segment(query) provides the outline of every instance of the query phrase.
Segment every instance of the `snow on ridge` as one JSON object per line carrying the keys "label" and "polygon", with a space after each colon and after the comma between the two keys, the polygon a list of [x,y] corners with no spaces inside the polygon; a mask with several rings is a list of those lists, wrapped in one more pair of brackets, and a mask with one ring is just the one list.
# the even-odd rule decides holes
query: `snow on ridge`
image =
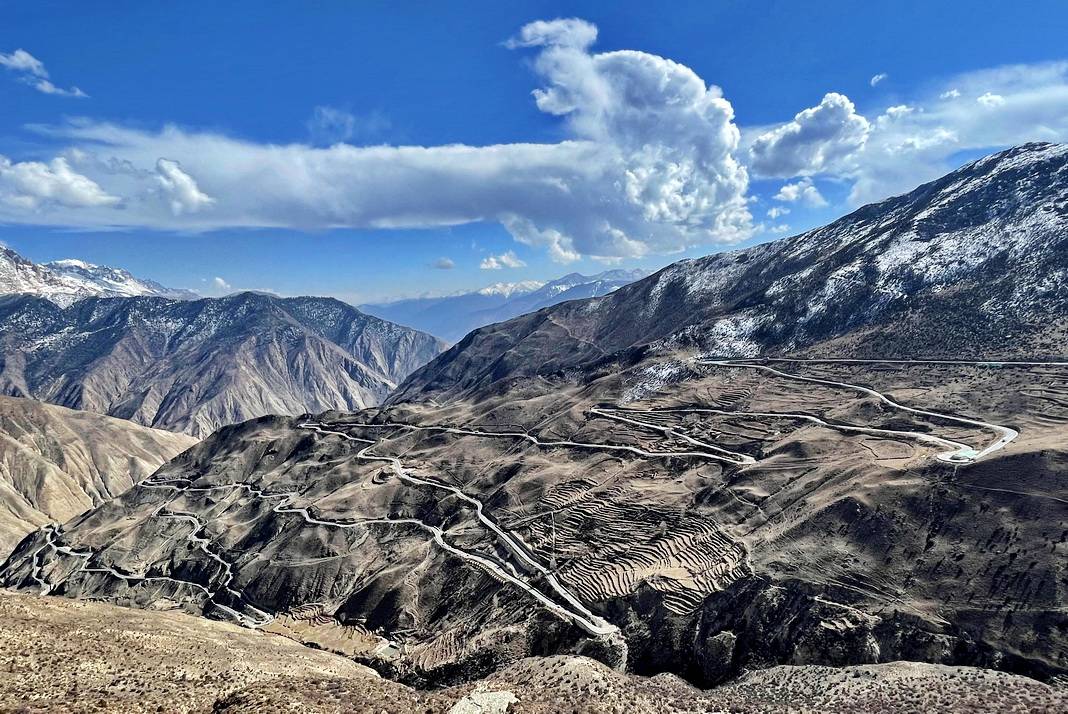
{"label": "snow on ridge", "polygon": [[505,297],[531,292],[540,288],[547,284],[543,281],[528,280],[509,283],[498,282],[475,291],[479,294],[488,296],[497,295]]}
{"label": "snow on ridge", "polygon": [[109,297],[157,296],[180,299],[199,297],[190,291],[170,289],[151,281],[137,278],[125,270],[92,264],[78,259],[64,259],[41,264],[33,263],[6,247],[0,253],[0,294],[25,293],[37,295],[64,307],[68,306],[81,299],[94,296]]}

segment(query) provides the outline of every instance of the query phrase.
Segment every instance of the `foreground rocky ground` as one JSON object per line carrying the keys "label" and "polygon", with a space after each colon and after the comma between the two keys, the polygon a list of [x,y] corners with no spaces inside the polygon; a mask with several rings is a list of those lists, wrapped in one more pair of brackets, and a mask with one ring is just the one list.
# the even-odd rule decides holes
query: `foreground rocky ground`
{"label": "foreground rocky ground", "polygon": [[135,610],[96,603],[21,595],[0,591],[0,712],[209,712],[217,698],[254,683],[282,676],[333,677],[375,676],[371,671],[346,659],[305,647],[286,639],[224,623],[173,613]]}
{"label": "foreground rocky ground", "polygon": [[134,610],[102,604],[0,592],[0,711],[7,712],[424,712],[434,714],[585,712],[774,712],[797,711],[842,712],[865,711],[894,712],[941,711],[1054,712],[1068,708],[1068,690],[996,671],[901,662],[841,668],[781,666],[749,673],[732,683],[703,692],[671,674],[647,678],[621,674],[585,657],[566,656],[524,659],[482,680],[436,691],[420,691],[385,679],[343,657],[304,647],[278,636],[177,613]]}

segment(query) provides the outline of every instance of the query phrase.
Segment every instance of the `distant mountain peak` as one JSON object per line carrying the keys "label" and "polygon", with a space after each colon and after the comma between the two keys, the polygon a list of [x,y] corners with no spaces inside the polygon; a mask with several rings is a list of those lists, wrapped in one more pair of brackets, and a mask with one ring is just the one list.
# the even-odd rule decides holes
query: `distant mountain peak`
{"label": "distant mountain peak", "polygon": [[126,270],[93,264],[79,259],[67,258],[37,265],[9,248],[3,247],[0,251],[0,294],[29,293],[43,297],[61,306],[67,306],[81,299],[94,296],[113,297],[155,296],[186,300],[201,297],[192,291],[169,288],[153,281],[136,277]]}
{"label": "distant mountain peak", "polygon": [[203,436],[223,425],[267,414],[362,408],[379,403],[401,379],[439,353],[445,346],[433,337],[365,314],[334,298],[282,298],[261,293],[243,292],[225,297],[183,301],[153,296],[89,296],[64,308],[39,295],[20,293],[0,298],[0,394],[29,397],[78,409],[102,413],[160,428]]}
{"label": "distant mountain peak", "polygon": [[649,273],[641,269],[627,270],[616,269],[589,276],[574,272],[548,282],[531,280],[508,283],[500,282],[472,292],[443,296],[414,298],[387,303],[360,305],[361,309],[370,314],[434,334],[443,339],[456,342],[473,329],[540,309],[567,300],[602,296]]}
{"label": "distant mountain peak", "polygon": [[[1068,280],[1064,266],[1068,250],[1068,144],[1032,143],[1008,149],[967,164],[910,192],[863,207],[822,227],[792,237],[676,263],[597,300],[568,302],[476,332],[409,378],[391,398],[394,402],[458,389],[536,374],[562,374],[594,359],[638,349],[654,353],[684,350],[731,358],[814,353],[831,356],[920,358],[941,357],[989,359],[1022,356],[1062,360],[1066,350],[1059,332],[1068,307]],[[511,350],[523,359],[504,359]]]}
{"label": "distant mountain peak", "polygon": [[482,295],[499,295],[505,297],[510,297],[513,295],[531,292],[540,288],[546,283],[542,281],[530,280],[507,283],[508,282],[498,282],[475,291]]}

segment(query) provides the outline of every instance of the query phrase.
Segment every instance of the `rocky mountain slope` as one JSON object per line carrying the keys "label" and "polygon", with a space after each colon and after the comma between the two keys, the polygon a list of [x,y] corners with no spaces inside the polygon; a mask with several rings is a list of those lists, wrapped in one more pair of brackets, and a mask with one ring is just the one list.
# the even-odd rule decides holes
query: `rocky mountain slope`
{"label": "rocky mountain slope", "polygon": [[478,330],[416,373],[380,408],[288,418],[268,417],[224,428],[167,464],[143,484],[59,527],[43,528],[22,541],[0,569],[0,584],[29,591],[147,606],[170,605],[268,630],[352,656],[405,683],[446,686],[471,680],[533,656],[577,653],[641,675],[672,673],[704,687],[771,665],[853,666],[911,660],[949,666],[991,667],[1048,681],[1068,675],[1068,454],[1068,338],[1062,330],[1068,302],[1063,281],[1068,148],[1031,144],[982,160],[907,195],[862,209],[825,228],[772,244],[675,265],[604,297],[566,303]]}
{"label": "rocky mountain slope", "polygon": [[359,308],[370,314],[431,333],[451,342],[457,341],[473,329],[566,301],[594,297],[607,294],[646,275],[646,271],[636,270],[610,270],[591,276],[572,273],[558,279],[544,283],[530,281],[513,284],[497,284],[472,293],[434,298],[414,298],[387,303],[363,305]]}
{"label": "rocky mountain slope", "polygon": [[25,534],[47,523],[65,521],[121,493],[182,451],[196,443],[193,437],[144,427],[127,421],[12,397],[0,397],[0,554],[6,555]]}
{"label": "rocky mountain slope", "polygon": [[73,259],[60,260],[42,264],[36,264],[26,259],[7,247],[0,246],[0,294],[25,293],[40,296],[64,307],[86,297],[156,296],[183,300],[196,299],[200,296],[191,291],[165,287],[153,281],[136,277],[122,269],[96,265]]}
{"label": "rocky mountain slope", "polygon": [[203,436],[226,424],[269,413],[289,414],[329,408],[357,409],[378,403],[403,377],[439,353],[443,345],[431,336],[366,315],[339,301],[323,298],[282,298],[243,292],[226,298],[182,301],[153,297],[117,298],[86,298],[64,309],[45,298],[28,295],[0,297],[0,391],[131,420],[144,425]]}
{"label": "rocky mountain slope", "polygon": [[563,304],[477,330],[406,382],[391,399],[397,403],[445,390],[451,394],[499,380],[552,374],[585,366],[626,351],[689,349],[723,357],[821,353],[859,357],[1063,357],[1068,298],[1068,145],[1029,144],[981,159],[904,195],[862,208],[826,226],[800,235],[750,248],[677,263],[596,300]]}

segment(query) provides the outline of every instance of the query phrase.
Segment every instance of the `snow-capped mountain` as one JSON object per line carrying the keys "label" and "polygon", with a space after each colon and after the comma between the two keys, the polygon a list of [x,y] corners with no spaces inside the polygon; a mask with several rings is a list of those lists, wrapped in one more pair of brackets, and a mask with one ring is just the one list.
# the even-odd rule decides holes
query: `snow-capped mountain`
{"label": "snow-capped mountain", "polygon": [[542,287],[545,283],[544,281],[526,280],[528,281],[508,282],[498,282],[475,291],[481,295],[499,295],[508,298],[514,295],[522,294],[532,292]]}
{"label": "snow-capped mountain", "polygon": [[936,357],[998,359],[1025,356],[1063,359],[1068,349],[1061,336],[1068,307],[1068,144],[1031,143],[988,156],[901,196],[864,207],[821,228],[773,242],[677,263],[600,298],[570,302],[478,331],[415,374],[390,398],[398,401],[422,392],[425,385],[467,387],[483,382],[570,370],[608,355],[691,350],[728,358],[797,353],[852,357]]}
{"label": "snow-capped mountain", "polygon": [[388,303],[360,305],[360,309],[370,314],[428,332],[451,342],[457,341],[473,329],[504,320],[568,300],[601,296],[647,275],[647,271],[635,270],[612,270],[589,276],[573,273],[549,282],[527,281],[494,284],[473,292],[441,297],[407,299]]}
{"label": "snow-capped mountain", "polygon": [[136,277],[124,269],[96,265],[73,259],[59,260],[41,264],[34,263],[7,247],[0,247],[0,294],[27,293],[43,297],[61,306],[68,306],[81,299],[92,296],[108,297],[156,296],[177,299],[197,299],[198,295],[192,291],[168,288],[153,281]]}

